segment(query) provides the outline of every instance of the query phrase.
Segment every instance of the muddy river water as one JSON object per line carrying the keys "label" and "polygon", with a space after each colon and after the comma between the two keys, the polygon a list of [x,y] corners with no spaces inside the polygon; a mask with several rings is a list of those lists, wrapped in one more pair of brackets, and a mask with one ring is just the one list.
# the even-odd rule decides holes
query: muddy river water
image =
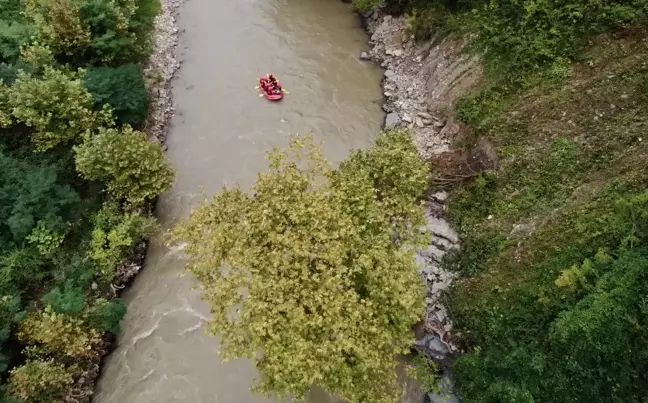
{"label": "muddy river water", "polygon": [[[177,52],[184,62],[173,87],[177,108],[167,140],[169,158],[177,170],[177,181],[173,189],[160,199],[156,212],[165,229],[184,218],[200,199],[200,186],[210,196],[225,184],[240,183],[245,187],[253,183],[258,172],[268,167],[263,154],[274,147],[286,145],[289,134],[312,132],[317,139],[325,141],[325,154],[335,161],[340,161],[353,149],[370,145],[377,135],[383,116],[381,110],[380,69],[358,60],[359,53],[367,47],[367,38],[356,16],[347,5],[335,0],[187,0],[180,10],[179,23],[184,32]],[[195,283],[189,275],[182,276],[183,262],[179,251],[167,248],[155,239],[148,251],[146,267],[125,294],[129,307],[117,348],[107,360],[93,402],[98,403],[157,403],[174,402],[209,403],[250,403],[267,401],[250,393],[248,389],[257,373],[250,362],[242,360],[223,364],[216,354],[218,339],[204,335],[203,327],[210,311],[193,287]],[[272,103],[258,97],[254,88],[258,77],[269,72],[276,74],[289,93],[282,102]],[[335,401],[316,391],[307,400],[312,403],[325,403]]]}

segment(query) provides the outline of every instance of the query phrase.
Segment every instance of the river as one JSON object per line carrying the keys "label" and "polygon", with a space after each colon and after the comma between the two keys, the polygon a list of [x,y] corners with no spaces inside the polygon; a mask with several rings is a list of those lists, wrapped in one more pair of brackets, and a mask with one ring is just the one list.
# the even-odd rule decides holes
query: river
{"label": "river", "polygon": [[[377,135],[383,118],[381,108],[380,69],[358,60],[359,53],[366,48],[367,38],[350,6],[335,0],[189,0],[180,8],[179,25],[184,32],[177,52],[183,63],[173,88],[177,109],[167,138],[168,156],[177,170],[177,181],[173,189],[160,198],[156,212],[164,228],[168,229],[187,215],[200,199],[200,187],[211,196],[225,184],[241,183],[245,188],[253,183],[258,172],[268,168],[263,154],[276,146],[286,146],[289,134],[312,132],[317,139],[325,141],[325,154],[334,161],[341,161],[351,149],[369,146]],[[251,363],[244,360],[222,364],[216,353],[218,339],[203,334],[203,326],[209,314],[209,308],[192,288],[195,284],[190,275],[182,276],[183,264],[180,251],[166,248],[158,238],[152,242],[147,255],[146,266],[124,296],[129,305],[116,349],[106,361],[93,402],[106,403],[190,402],[195,403],[250,403],[267,401],[250,393],[248,389],[257,373]],[[273,72],[290,93],[278,104],[258,97],[254,88],[258,77]],[[311,403],[332,402],[325,394],[315,392],[307,399]]]}

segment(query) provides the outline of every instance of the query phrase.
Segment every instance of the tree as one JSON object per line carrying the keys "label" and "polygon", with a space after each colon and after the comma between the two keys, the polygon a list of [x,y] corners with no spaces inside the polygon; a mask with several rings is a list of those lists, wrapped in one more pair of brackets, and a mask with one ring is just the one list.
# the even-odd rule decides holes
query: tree
{"label": "tree", "polygon": [[407,132],[397,131],[381,137],[374,148],[366,152],[358,151],[335,172],[310,139],[293,139],[287,151],[276,150],[270,154],[270,172],[260,174],[250,196],[237,187],[223,189],[211,202],[206,202],[174,231],[174,240],[187,243],[188,269],[200,280],[206,299],[211,303],[213,316],[209,325],[210,333],[221,335],[221,348],[225,358],[247,357],[255,361],[260,374],[257,391],[264,393],[293,394],[300,398],[313,384],[353,402],[395,402],[399,395],[395,371],[397,355],[408,351],[413,339],[411,329],[422,313],[423,289],[412,252],[422,239],[423,209],[414,202],[426,187],[428,173]]}
{"label": "tree", "polygon": [[129,125],[119,129],[100,129],[98,134],[93,136],[81,145],[75,148],[77,169],[86,179],[107,181],[109,192],[118,197],[127,199],[131,204],[138,204],[147,199],[152,199],[170,188],[174,177],[174,172],[164,155],[161,147],[158,143],[150,142],[145,133],[133,130]]}
{"label": "tree", "polygon": [[90,69],[85,78],[85,85],[91,94],[96,106],[100,108],[105,104],[109,104],[112,108],[118,123],[139,127],[145,120],[148,114],[148,94],[145,84],[141,67],[134,64],[127,64],[116,68],[105,67]]}
{"label": "tree", "polygon": [[54,403],[62,401],[68,389],[73,382],[75,367],[68,368],[61,364],[57,363],[53,360],[29,360],[23,365],[12,370],[9,380],[9,390],[10,394],[21,399],[24,403]]}
{"label": "tree", "polygon": [[19,73],[18,78],[9,91],[9,102],[12,107],[12,114],[18,120],[35,129],[32,139],[39,150],[44,151],[72,141],[78,142],[84,134],[88,134],[99,126],[112,124],[111,112],[105,109],[98,113],[93,111],[93,99],[83,85],[81,77],[77,74],[69,74],[51,67],[46,67],[43,77],[36,77],[23,73]]}
{"label": "tree", "polygon": [[158,228],[155,218],[147,217],[135,212],[122,213],[117,204],[109,202],[105,204],[101,211],[96,216],[94,222],[95,226],[92,232],[90,252],[90,257],[97,262],[103,278],[112,281],[117,265],[124,263],[133,253],[134,249],[138,243],[154,234]]}
{"label": "tree", "polygon": [[89,28],[86,23],[81,20],[79,2],[74,0],[27,0],[25,3],[25,9],[24,13],[28,20],[30,20],[36,28],[42,41],[49,45],[58,53],[69,55],[69,56],[82,53],[90,46],[91,40],[91,34]]}

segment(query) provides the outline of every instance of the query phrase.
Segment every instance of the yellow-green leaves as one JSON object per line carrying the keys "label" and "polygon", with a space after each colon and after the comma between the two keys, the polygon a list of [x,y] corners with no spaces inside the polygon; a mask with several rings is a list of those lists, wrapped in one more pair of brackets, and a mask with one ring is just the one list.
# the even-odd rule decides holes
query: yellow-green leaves
{"label": "yellow-green leaves", "polygon": [[32,138],[34,143],[41,152],[69,142],[79,142],[84,134],[88,134],[101,125],[112,125],[112,117],[109,111],[94,112],[92,97],[84,87],[79,75],[64,72],[50,67],[46,67],[43,77],[35,77],[21,72],[16,81],[9,91],[9,102],[14,118],[35,129]]}
{"label": "yellow-green leaves", "polygon": [[226,188],[191,214],[190,219],[175,230],[174,240],[187,243],[188,268],[202,283],[205,298],[211,303],[213,316],[208,330],[221,336],[222,352],[225,358],[248,357],[254,360],[261,375],[256,389],[262,393],[294,394],[300,398],[314,384],[351,402],[382,403],[397,401],[400,391],[396,382],[396,356],[406,351],[412,343],[411,326],[418,321],[423,307],[423,288],[413,256],[413,248],[420,241],[423,211],[415,202],[426,187],[426,168],[406,132],[391,132],[381,138],[372,150],[356,153],[335,172],[309,137],[293,139],[288,150],[276,150],[270,154],[270,172],[260,174],[250,196],[237,188]]}
{"label": "yellow-green leaves", "polygon": [[8,385],[8,390],[11,395],[19,398],[26,403],[55,403],[63,401],[67,388],[73,383],[75,367],[69,368],[50,359],[51,360],[29,360],[24,364],[12,370],[10,374]]}
{"label": "yellow-green leaves", "polygon": [[136,212],[122,212],[117,204],[108,202],[97,215],[95,219],[90,248],[90,256],[98,264],[103,278],[110,281],[114,278],[116,266],[125,262],[131,256],[136,245],[144,239],[152,235],[158,228],[155,218],[145,216]]}
{"label": "yellow-green leaves", "polygon": [[98,134],[92,137],[76,148],[76,164],[78,172],[87,179],[107,181],[109,192],[119,198],[125,198],[132,204],[139,204],[148,199],[152,199],[170,188],[174,178],[174,172],[164,155],[161,147],[158,143],[150,142],[145,133],[134,130],[127,125],[119,129],[99,129]]}
{"label": "yellow-green leaves", "polygon": [[73,0],[27,0],[25,3],[25,16],[37,27],[39,38],[58,52],[69,55],[81,52],[89,47],[92,39],[89,27],[81,20],[79,4]]}
{"label": "yellow-green leaves", "polygon": [[21,325],[18,335],[21,340],[37,346],[48,354],[61,354],[73,359],[75,358],[88,357],[97,353],[92,349],[100,340],[100,335],[95,329],[88,329],[82,320],[54,312],[51,308],[46,307],[44,311],[35,312],[29,315]]}

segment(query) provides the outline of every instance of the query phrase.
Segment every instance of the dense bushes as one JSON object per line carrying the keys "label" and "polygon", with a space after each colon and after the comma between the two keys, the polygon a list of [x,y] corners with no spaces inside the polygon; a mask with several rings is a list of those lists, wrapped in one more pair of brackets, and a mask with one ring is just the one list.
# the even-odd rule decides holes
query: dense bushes
{"label": "dense bushes", "polygon": [[[397,355],[409,350],[413,336],[411,328],[420,318],[423,303],[422,286],[412,252],[415,246],[422,244],[423,209],[414,202],[426,188],[428,168],[420,158],[408,133],[400,131],[385,134],[372,150],[356,152],[335,171],[308,139],[294,139],[288,150],[277,150],[270,155],[270,172],[260,174],[251,196],[236,188],[225,189],[211,201],[192,213],[190,219],[176,230],[175,240],[188,242],[189,268],[198,278],[212,307],[210,330],[220,337],[225,358],[246,357],[253,359],[260,373],[257,391],[302,397],[312,385],[316,385],[351,402],[396,402],[400,396],[395,369]],[[394,242],[394,232],[398,233],[398,242]],[[219,269],[225,263],[227,270]]]}
{"label": "dense bushes", "polygon": [[[158,6],[155,0],[8,0],[0,2],[0,155],[0,381],[0,402],[53,403],[69,399],[76,381],[97,364],[102,333],[117,334],[127,306],[113,294],[117,266],[128,261],[136,248],[158,228],[143,202],[153,199],[170,185],[173,173],[157,142],[149,142],[145,134],[132,130],[128,124],[141,125],[147,115],[148,97],[139,63],[146,58],[153,22]],[[85,385],[91,387],[92,379],[85,379]]]}

